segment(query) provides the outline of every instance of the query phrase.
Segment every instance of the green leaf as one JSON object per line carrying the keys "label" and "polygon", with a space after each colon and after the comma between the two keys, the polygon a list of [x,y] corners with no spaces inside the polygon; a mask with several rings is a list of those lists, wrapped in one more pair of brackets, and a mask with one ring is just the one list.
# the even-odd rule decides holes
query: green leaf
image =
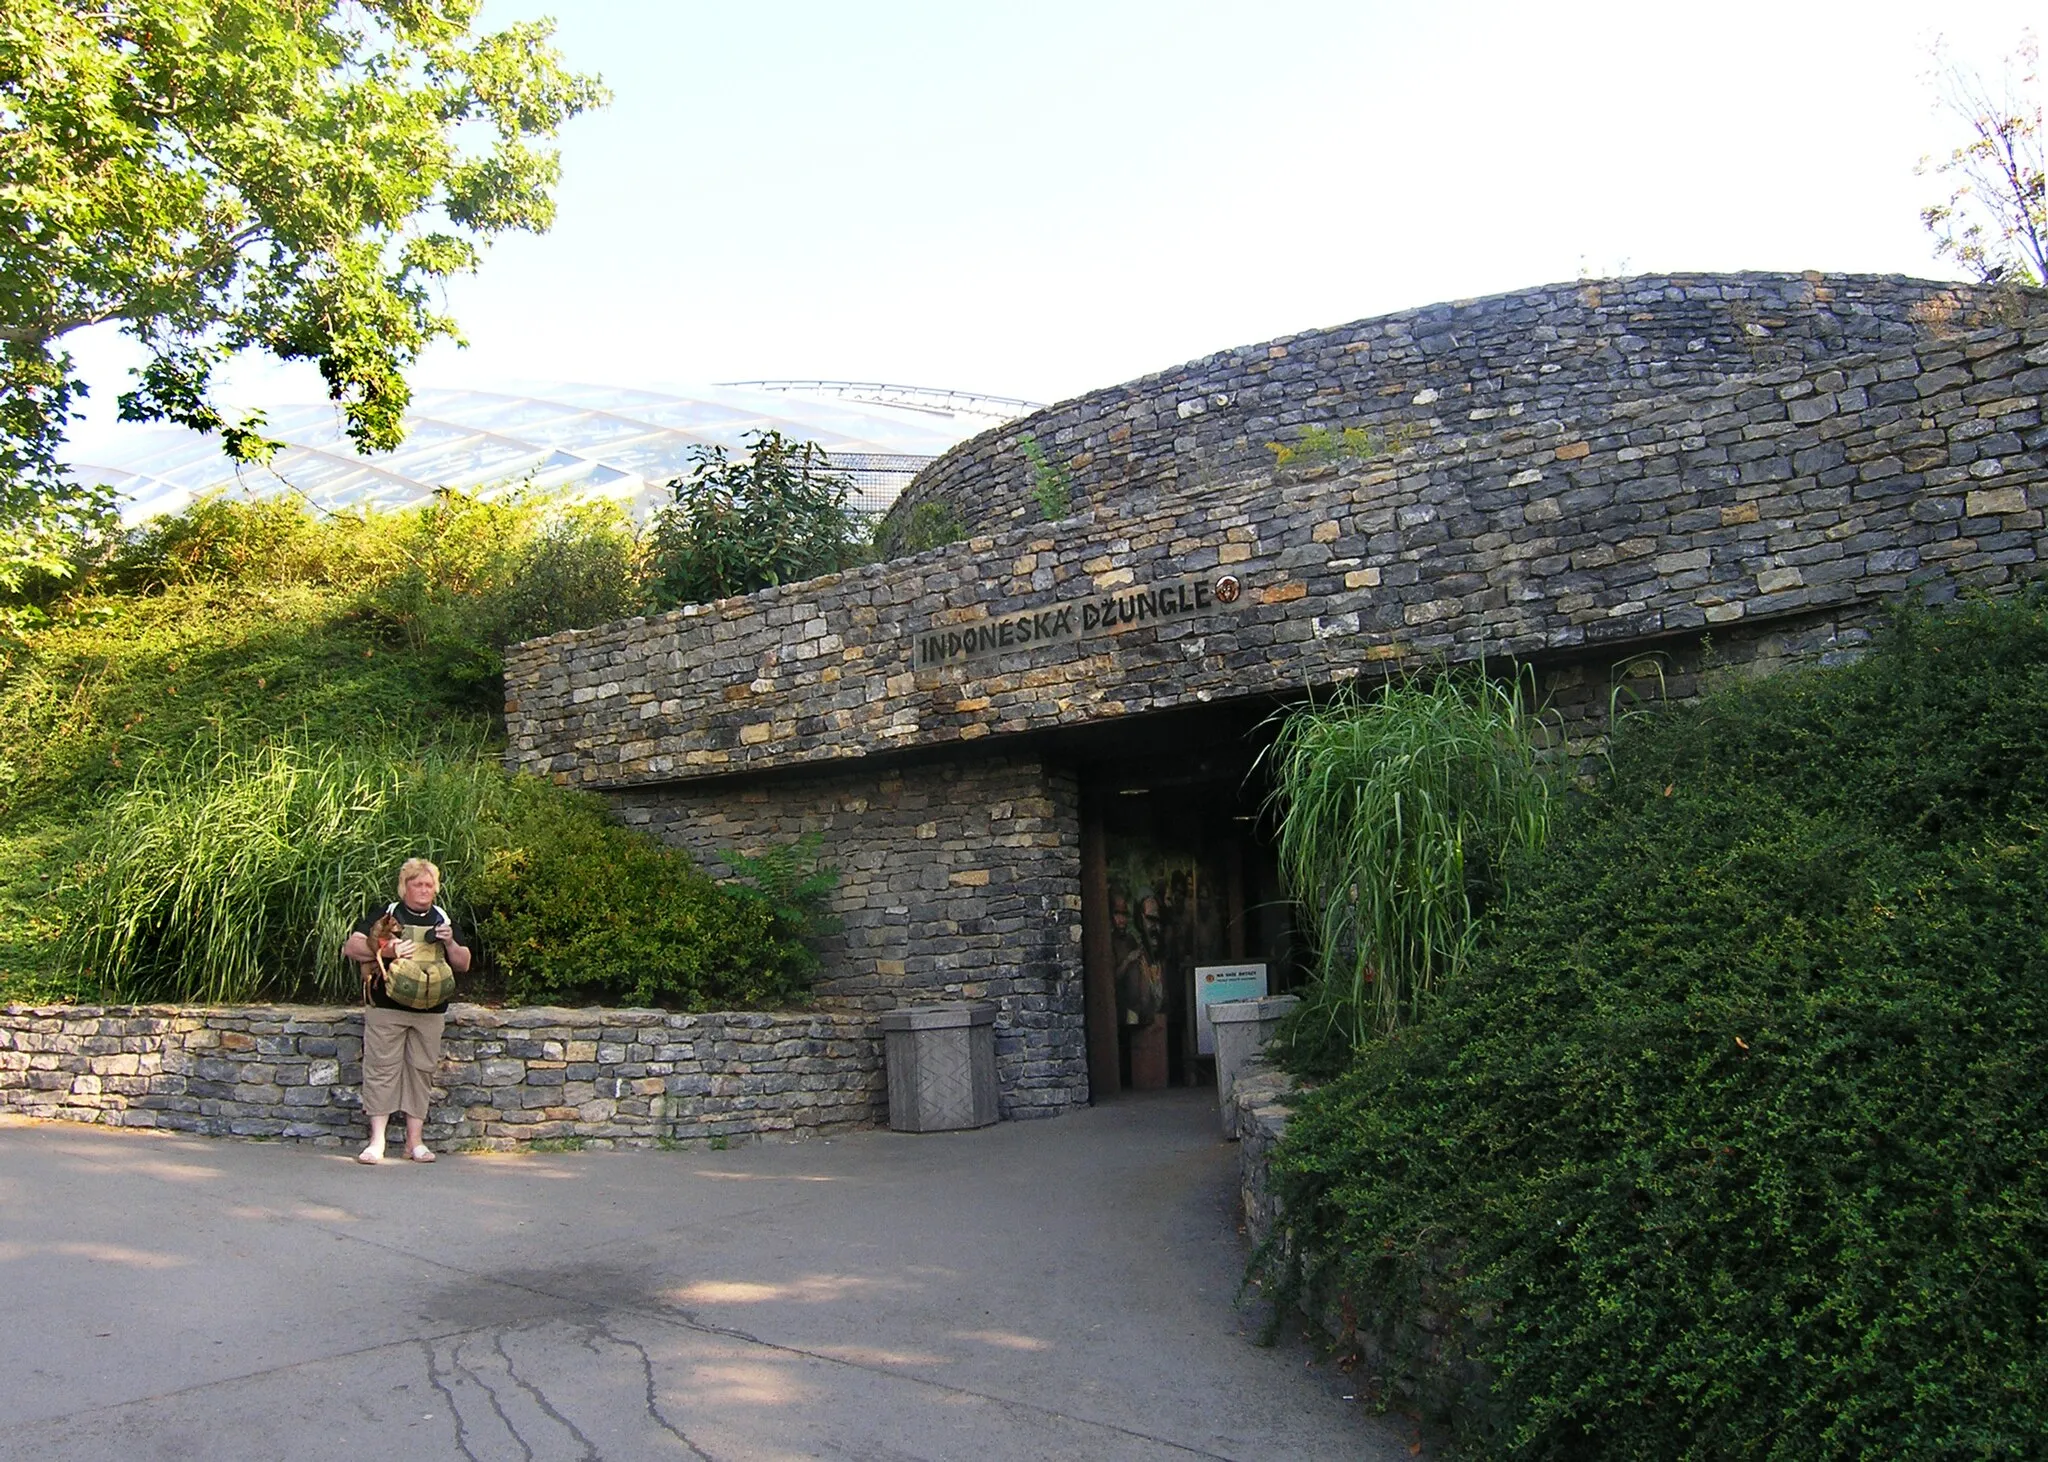
{"label": "green leaf", "polygon": [[608,100],[596,80],[565,70],[542,21],[473,36],[473,0],[321,0],[282,6],[254,0],[132,0],[87,7],[65,0],[10,0],[0,18],[0,588],[52,563],[52,548],[105,521],[103,494],[66,481],[57,454],[82,387],[55,341],[92,323],[117,322],[152,355],[121,407],[129,419],[164,419],[218,434],[230,458],[261,461],[274,448],[255,417],[227,420],[207,397],[212,364],[247,348],[317,364],[357,446],[387,451],[402,439],[406,372],[432,341],[457,335],[426,283],[474,268],[493,234],[549,227],[559,162],[543,142],[571,117]]}

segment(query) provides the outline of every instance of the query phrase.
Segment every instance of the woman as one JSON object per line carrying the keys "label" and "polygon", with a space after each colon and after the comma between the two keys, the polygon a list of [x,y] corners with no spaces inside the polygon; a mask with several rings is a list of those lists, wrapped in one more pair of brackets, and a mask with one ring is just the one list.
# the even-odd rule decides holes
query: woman
{"label": "woman", "polygon": [[[405,1113],[407,1157],[416,1162],[433,1162],[436,1156],[422,1140],[431,1082],[439,1063],[445,1015],[455,976],[469,970],[472,952],[458,940],[447,914],[435,903],[440,887],[440,870],[432,861],[413,857],[399,869],[397,902],[370,910],[343,942],[342,955],[363,967],[369,1002],[365,1007],[361,1101],[369,1122],[369,1141],[356,1161],[372,1165],[384,1161],[387,1123],[393,1110]],[[377,924],[389,913],[400,927],[381,967],[371,941]]]}

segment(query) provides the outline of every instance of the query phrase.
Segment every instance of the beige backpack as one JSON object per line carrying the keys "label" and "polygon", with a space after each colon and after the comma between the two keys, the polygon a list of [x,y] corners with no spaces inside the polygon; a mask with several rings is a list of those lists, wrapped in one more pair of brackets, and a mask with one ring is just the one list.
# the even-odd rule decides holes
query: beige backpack
{"label": "beige backpack", "polygon": [[[452,997],[455,989],[455,973],[448,961],[445,948],[431,937],[432,928],[451,921],[437,904],[433,909],[433,921],[427,924],[400,923],[401,935],[415,944],[415,952],[407,958],[390,960],[385,966],[384,991],[394,1003],[415,1010],[430,1010],[441,1005]],[[398,904],[393,902],[387,911],[396,919]]]}

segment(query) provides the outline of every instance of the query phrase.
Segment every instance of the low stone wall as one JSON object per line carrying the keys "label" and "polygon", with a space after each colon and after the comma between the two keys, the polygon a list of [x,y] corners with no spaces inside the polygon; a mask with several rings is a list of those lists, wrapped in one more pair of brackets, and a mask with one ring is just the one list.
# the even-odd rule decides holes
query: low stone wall
{"label": "low stone wall", "polygon": [[[1435,1423],[1444,1423],[1465,1410],[1484,1407],[1490,1378],[1472,1363],[1447,1358],[1454,1322],[1449,1307],[1438,1303],[1434,1282],[1425,1282],[1420,1301],[1395,1311],[1377,1296],[1339,1296],[1311,1316],[1331,1346],[1354,1359],[1353,1378],[1363,1393]],[[1247,1232],[1256,1246],[1273,1237],[1283,1211],[1269,1178],[1273,1154],[1285,1133],[1298,1087],[1292,1077],[1257,1061],[1238,1077],[1232,1096],[1238,1121],[1240,1185]],[[1431,1275],[1441,1275],[1443,1265],[1433,1265]]]}
{"label": "low stone wall", "polygon": [[1273,1152],[1285,1132],[1297,1086],[1292,1078],[1256,1058],[1237,1076],[1230,1099],[1235,1109],[1239,1149],[1240,1192],[1247,1233],[1254,1246],[1262,1245],[1271,1236],[1280,1208],[1267,1177]]}
{"label": "low stone wall", "polygon": [[[600,1147],[809,1135],[816,1130],[872,1125],[887,1119],[880,1027],[872,1016],[844,1013],[680,1015],[648,1010],[528,1008],[501,1011],[459,1004],[451,1008],[427,1136],[437,1145],[505,1150],[542,1139]],[[361,1014],[354,1008],[7,1007],[0,1014],[0,1113],[129,1127],[339,1144],[360,1141]]]}

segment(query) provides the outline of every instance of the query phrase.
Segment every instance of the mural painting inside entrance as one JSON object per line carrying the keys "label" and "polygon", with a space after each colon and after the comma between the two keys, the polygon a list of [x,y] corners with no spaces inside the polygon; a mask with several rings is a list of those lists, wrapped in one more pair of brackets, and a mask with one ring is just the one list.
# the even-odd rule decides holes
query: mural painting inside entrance
{"label": "mural painting inside entrance", "polygon": [[1180,971],[1190,970],[1198,958],[1214,958],[1223,947],[1227,920],[1219,904],[1219,885],[1227,875],[1213,865],[1205,870],[1195,848],[1162,846],[1146,837],[1112,839],[1108,872],[1111,919],[1111,950],[1117,996],[1121,1075],[1126,1086],[1152,1090],[1166,1086],[1176,1068],[1186,1073],[1189,1048],[1181,1036],[1188,1014]]}
{"label": "mural painting inside entrance", "polygon": [[1084,952],[1087,969],[1091,1082],[1097,1095],[1213,1081],[1213,1060],[1198,1051],[1194,983],[1196,966],[1265,960],[1277,990],[1290,980],[1291,921],[1280,894],[1274,857],[1258,835],[1258,797],[1246,787],[1243,769],[1221,774],[1202,766],[1180,776],[1106,775],[1093,779],[1084,804]]}

